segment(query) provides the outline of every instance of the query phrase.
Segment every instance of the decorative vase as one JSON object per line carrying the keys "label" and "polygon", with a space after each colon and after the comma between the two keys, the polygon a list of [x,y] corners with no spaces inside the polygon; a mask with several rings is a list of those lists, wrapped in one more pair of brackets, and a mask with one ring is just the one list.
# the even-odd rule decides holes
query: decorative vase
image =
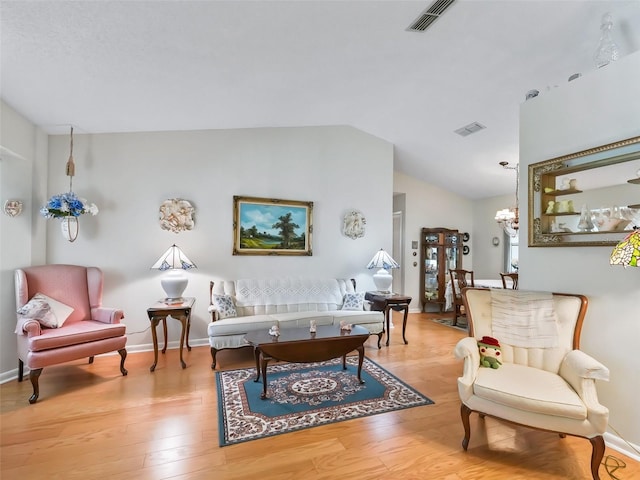
{"label": "decorative vase", "polygon": [[582,204],[581,213],[578,225],[578,229],[583,232],[589,232],[594,229],[594,225],[591,219],[591,213],[586,204]]}
{"label": "decorative vase", "polygon": [[600,29],[601,31],[601,36],[594,56],[594,60],[597,68],[600,68],[609,64],[610,62],[618,60],[620,55],[618,47],[611,38],[611,29],[613,25],[612,17],[610,13],[605,13],[602,17],[602,21]]}
{"label": "decorative vase", "polygon": [[78,235],[79,231],[79,225],[78,218],[74,216],[66,216],[61,219],[61,227],[62,233],[64,238],[70,242],[75,241]]}

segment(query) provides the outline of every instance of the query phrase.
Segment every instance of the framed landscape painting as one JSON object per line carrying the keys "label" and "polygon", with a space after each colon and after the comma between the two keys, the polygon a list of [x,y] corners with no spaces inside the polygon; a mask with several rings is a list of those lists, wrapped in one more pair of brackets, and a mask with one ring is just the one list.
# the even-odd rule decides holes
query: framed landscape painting
{"label": "framed landscape painting", "polygon": [[251,197],[234,196],[233,230],[234,234],[233,255],[312,255],[312,216],[313,202],[309,202]]}

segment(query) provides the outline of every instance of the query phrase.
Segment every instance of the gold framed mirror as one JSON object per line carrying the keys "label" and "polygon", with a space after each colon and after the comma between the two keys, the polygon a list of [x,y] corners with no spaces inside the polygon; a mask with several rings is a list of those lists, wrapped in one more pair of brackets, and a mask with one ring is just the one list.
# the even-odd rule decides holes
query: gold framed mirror
{"label": "gold framed mirror", "polygon": [[635,227],[640,227],[640,136],[555,158],[529,165],[528,174],[528,246],[533,247],[602,246],[614,246]]}

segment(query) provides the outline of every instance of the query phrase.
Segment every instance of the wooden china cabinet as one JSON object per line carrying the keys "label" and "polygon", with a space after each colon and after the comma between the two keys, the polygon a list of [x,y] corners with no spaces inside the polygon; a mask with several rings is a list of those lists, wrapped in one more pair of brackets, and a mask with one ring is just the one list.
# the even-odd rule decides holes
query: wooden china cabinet
{"label": "wooden china cabinet", "polygon": [[462,268],[463,234],[455,230],[443,228],[422,228],[420,241],[421,263],[420,294],[422,305],[422,311],[425,312],[428,305],[438,305],[440,311],[444,311],[446,283],[449,278],[449,270]]}

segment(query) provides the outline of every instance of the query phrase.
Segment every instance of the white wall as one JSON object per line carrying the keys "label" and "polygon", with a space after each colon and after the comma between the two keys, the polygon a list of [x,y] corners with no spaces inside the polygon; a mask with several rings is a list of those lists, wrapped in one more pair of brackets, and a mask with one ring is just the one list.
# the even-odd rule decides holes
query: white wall
{"label": "white wall", "polygon": [[[37,218],[39,225],[48,224],[46,263],[67,263],[100,266],[105,272],[104,305],[121,307],[125,311],[129,351],[148,347],[152,340],[145,308],[164,295],[159,282],[161,273],[149,268],[172,243],[178,244],[199,268],[187,272],[191,281],[184,294],[197,298],[192,319],[191,344],[205,343],[206,334],[209,280],[286,275],[300,275],[356,278],[359,290],[374,289],[371,273],[364,267],[379,248],[391,249],[392,239],[392,207],[393,145],[350,127],[276,128],[122,134],[74,135],[74,157],[77,168],[72,190],[98,205],[100,214],[80,216],[80,237],[73,243],[65,242],[60,233],[58,220]],[[234,195],[313,201],[313,256],[232,256]],[[158,209],[163,200],[177,197],[190,200],[196,209],[194,230],[177,234],[161,229],[158,220]],[[69,186],[65,165],[69,155],[69,135],[49,136],[49,168],[48,195],[67,191]],[[343,214],[352,209],[362,210],[367,220],[365,237],[355,240],[342,236]],[[179,322],[170,322],[169,340],[178,340]]]}
{"label": "white wall", "polygon": [[[514,195],[503,195],[473,202],[473,217],[474,221],[471,239],[471,247],[474,254],[473,267],[475,279],[500,279],[499,273],[504,270],[505,237],[502,229],[494,219],[497,210],[511,207],[514,203]],[[494,246],[492,241],[495,236],[500,242],[498,246]],[[520,200],[521,208],[524,204],[525,200]],[[521,233],[520,242],[524,238]]]}
{"label": "white wall", "polygon": [[13,270],[18,267],[31,264],[35,259],[44,259],[44,228],[37,230],[33,229],[34,222],[33,207],[33,191],[43,184],[42,166],[45,162],[46,151],[41,148],[46,137],[32,124],[7,104],[0,101],[0,207],[8,200],[19,200],[23,202],[23,213],[12,218],[0,213],[0,314],[3,319],[3,327],[0,331],[0,381],[5,379],[4,372],[17,368],[16,343],[13,329],[15,318],[15,294],[13,278]]}
{"label": "white wall", "polygon": [[[416,312],[421,311],[422,306],[420,300],[420,251],[411,248],[412,241],[417,241],[419,246],[422,227],[435,228],[439,227],[456,229],[462,232],[472,232],[474,225],[472,201],[435,186],[413,178],[399,172],[394,172],[394,194],[405,194],[405,205],[404,264],[401,269],[404,276],[405,295],[411,296],[413,300],[410,306],[410,310]],[[473,245],[470,254],[463,256],[463,268],[471,269],[473,265]],[[413,257],[413,251],[418,254]]]}
{"label": "white wall", "polygon": [[[521,224],[524,228],[520,246],[521,288],[586,294],[590,301],[582,335],[582,349],[606,365],[611,371],[611,382],[599,382],[598,389],[602,403],[610,408],[610,425],[623,439],[640,446],[640,410],[636,407],[640,393],[640,360],[639,351],[640,331],[640,269],[615,267],[608,264],[611,247],[528,248],[526,244],[527,212],[523,208]],[[521,176],[526,186],[529,164],[640,135],[640,51],[600,69],[524,103],[520,112],[520,154]],[[625,444],[620,444],[621,449],[627,448]]]}

